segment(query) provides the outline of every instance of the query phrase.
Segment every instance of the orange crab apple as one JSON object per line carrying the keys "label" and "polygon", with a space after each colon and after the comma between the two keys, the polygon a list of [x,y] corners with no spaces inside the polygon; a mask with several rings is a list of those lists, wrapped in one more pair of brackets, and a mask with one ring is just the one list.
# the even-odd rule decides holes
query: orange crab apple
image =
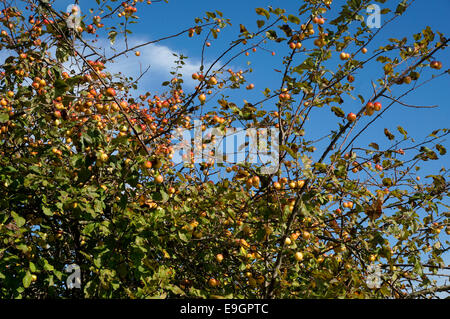
{"label": "orange crab apple", "polygon": [[302,252],[296,252],[294,256],[297,261],[300,262],[303,260],[304,256]]}
{"label": "orange crab apple", "polygon": [[433,61],[430,63],[430,67],[434,69],[437,69],[438,70],[442,68],[442,62],[438,61]]}
{"label": "orange crab apple", "polygon": [[155,181],[160,184],[164,181],[164,179],[162,175],[158,175],[155,177]]}
{"label": "orange crab apple", "polygon": [[115,92],[114,88],[107,88],[106,93],[108,96],[113,97],[116,95],[116,90]]}
{"label": "orange crab apple", "polygon": [[202,93],[202,95],[201,93],[198,97],[199,101],[203,104],[206,100],[206,95]]}
{"label": "orange crab apple", "polygon": [[145,168],[149,169],[152,168],[152,162],[148,160],[144,162],[144,164]]}
{"label": "orange crab apple", "polygon": [[347,115],[347,119],[349,122],[353,122],[355,121],[357,117],[356,118],[356,114],[352,113],[350,113]]}

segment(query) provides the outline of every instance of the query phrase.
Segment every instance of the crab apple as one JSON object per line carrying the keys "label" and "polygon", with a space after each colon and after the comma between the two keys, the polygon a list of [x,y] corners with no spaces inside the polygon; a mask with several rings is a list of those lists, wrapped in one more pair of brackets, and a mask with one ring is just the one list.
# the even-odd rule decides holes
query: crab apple
{"label": "crab apple", "polygon": [[382,107],[381,103],[380,102],[376,102],[375,101],[374,106],[375,111],[380,111]]}
{"label": "crab apple", "polygon": [[106,162],[108,159],[108,155],[105,153],[101,153],[100,158],[99,158],[101,162]]}
{"label": "crab apple", "polygon": [[148,169],[152,168],[152,162],[148,160],[146,162],[145,160],[144,167]]}
{"label": "crab apple", "polygon": [[300,262],[302,261],[304,257],[302,252],[296,252],[294,256],[297,261]]}
{"label": "crab apple", "polygon": [[368,52],[367,48],[363,47],[365,48],[362,48],[361,52],[364,54],[366,54]]}
{"label": "crab apple", "polygon": [[289,246],[290,244],[291,246],[292,242],[290,238],[288,237],[286,237],[285,242],[285,244]]}
{"label": "crab apple", "polygon": [[204,94],[200,94],[198,97],[199,101],[203,104],[206,100],[206,95]]}
{"label": "crab apple", "polygon": [[349,75],[348,74],[347,79],[350,83],[354,82],[354,78],[355,79],[353,75]]}
{"label": "crab apple", "polygon": [[289,45],[289,46],[291,49],[295,49],[296,48],[296,44],[294,42],[290,42]]}
{"label": "crab apple", "polygon": [[112,88],[108,88],[106,91],[106,94],[109,96],[114,97],[116,95],[116,91]]}
{"label": "crab apple", "polygon": [[219,263],[223,261],[224,258],[222,254],[221,255],[220,253],[216,255],[216,259],[218,263],[219,261]]}
{"label": "crab apple", "polygon": [[211,278],[208,280],[208,284],[212,287],[216,287],[220,284],[219,283],[215,278]]}
{"label": "crab apple", "polygon": [[251,183],[253,187],[258,188],[260,184],[260,178],[258,176],[254,176],[251,180]]}
{"label": "crab apple", "polygon": [[308,231],[303,231],[302,234],[302,238],[306,240],[310,239],[311,235]]}
{"label": "crab apple", "polygon": [[437,69],[438,70],[442,68],[442,63],[439,61],[433,61],[430,63],[430,67],[434,69]]}
{"label": "crab apple", "polygon": [[354,122],[356,119],[356,114],[352,113],[349,113],[347,116],[347,120],[350,122]]}
{"label": "crab apple", "polygon": [[140,56],[141,55],[140,51],[136,51],[135,54],[136,56]]}
{"label": "crab apple", "polygon": [[281,184],[278,182],[274,182],[273,185],[275,189],[280,190],[281,188]]}
{"label": "crab apple", "polygon": [[347,53],[343,52],[341,52],[340,55],[340,59],[342,60],[346,60],[350,57],[349,56]]}
{"label": "crab apple", "polygon": [[296,231],[294,234],[293,232],[290,236],[290,239],[293,241],[297,240],[299,235]]}
{"label": "crab apple", "polygon": [[210,85],[215,85],[219,82],[217,80],[214,76],[210,78],[208,82]]}
{"label": "crab apple", "polygon": [[383,169],[383,167],[381,165],[377,164],[376,166],[375,164],[375,169],[378,171],[382,171]]}
{"label": "crab apple", "polygon": [[158,175],[155,177],[155,181],[160,184],[162,183],[164,179],[162,175]]}

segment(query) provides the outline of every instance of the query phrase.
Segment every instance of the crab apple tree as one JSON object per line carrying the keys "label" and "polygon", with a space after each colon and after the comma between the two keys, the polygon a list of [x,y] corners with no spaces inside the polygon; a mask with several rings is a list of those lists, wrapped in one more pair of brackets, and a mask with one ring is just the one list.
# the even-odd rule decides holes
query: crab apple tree
{"label": "crab apple tree", "polygon": [[[436,170],[432,163],[445,164],[449,129],[422,125],[420,131],[430,133],[423,140],[414,138],[400,125],[393,125],[393,113],[405,111],[411,117],[430,112],[433,105],[413,105],[404,98],[416,95],[418,89],[447,79],[446,63],[438,58],[449,48],[447,36],[428,27],[400,40],[385,36],[385,30],[410,13],[409,1],[380,1],[383,24],[375,33],[363,20],[371,1],[304,0],[294,9],[259,7],[246,14],[247,21],[233,21],[218,11],[204,13],[172,34],[150,19],[140,20],[141,14],[171,6],[163,1],[89,1],[90,10],[60,12],[55,1],[18,0],[1,2],[0,32],[0,298],[385,298],[430,297],[450,291],[448,286],[435,282],[432,276],[449,269],[443,256],[448,250],[449,216],[449,169]],[[144,82],[145,68],[134,79],[116,71],[119,58],[143,65],[149,58],[147,49],[168,40],[191,44],[200,65],[177,53],[170,68],[151,77],[161,83],[160,92]],[[278,144],[278,151],[269,163],[260,161],[236,161],[220,153],[213,145],[236,128],[255,133],[261,142],[267,129],[273,129],[278,135],[266,144]],[[188,141],[192,148],[179,155],[176,142],[177,132],[197,130],[204,135],[200,143]],[[134,43],[128,40],[141,24],[155,32],[153,41]],[[81,277],[80,288],[66,289],[69,265],[78,265]],[[380,265],[379,287],[374,288],[368,280],[371,265]],[[428,89],[426,99],[434,103],[435,93]],[[317,137],[318,128],[328,130],[325,136]],[[258,69],[262,60],[270,75]],[[74,16],[79,17],[79,24],[67,23]],[[246,148],[245,141],[233,151],[237,152]],[[196,153],[198,149],[203,151],[201,160]]]}

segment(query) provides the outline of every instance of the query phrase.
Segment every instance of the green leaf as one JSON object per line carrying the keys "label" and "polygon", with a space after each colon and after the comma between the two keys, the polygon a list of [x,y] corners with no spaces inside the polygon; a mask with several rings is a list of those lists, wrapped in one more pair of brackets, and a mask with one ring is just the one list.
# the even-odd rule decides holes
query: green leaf
{"label": "green leaf", "polygon": [[398,4],[398,5],[395,12],[398,15],[400,15],[406,10],[407,6],[407,0],[402,0],[402,2]]}
{"label": "green leaf", "polygon": [[275,31],[273,30],[268,30],[267,32],[266,30],[266,35],[268,39],[272,40],[276,40],[277,39],[277,35]]}
{"label": "green leaf", "polygon": [[162,198],[162,203],[166,203],[169,199],[169,195],[163,190],[160,191]]}
{"label": "green leaf", "polygon": [[110,40],[110,44],[113,45],[117,36],[118,32],[117,34],[117,31],[113,30],[109,32],[108,35],[108,39]]}
{"label": "green leaf", "polygon": [[435,146],[437,150],[438,150],[440,155],[444,155],[448,152],[446,152],[446,148],[443,146],[439,144],[436,144]]}
{"label": "green leaf", "polygon": [[29,263],[29,267],[31,272],[36,272],[36,267],[34,263],[30,261]]}
{"label": "green leaf", "polygon": [[9,115],[6,113],[0,113],[0,123],[3,123],[8,121],[9,119]]}
{"label": "green leaf", "polygon": [[43,205],[42,209],[43,213],[47,216],[53,216],[53,212],[48,207],[44,207]]}
{"label": "green leaf", "polygon": [[25,224],[26,220],[22,217],[20,216],[16,213],[12,211],[11,214],[14,219],[17,226],[17,227],[21,227]]}
{"label": "green leaf", "polygon": [[265,25],[265,21],[263,20],[258,20],[256,21],[258,28],[264,27],[263,26]]}
{"label": "green leaf", "polygon": [[255,10],[258,15],[262,15],[266,17],[266,19],[269,19],[270,17],[270,13],[266,10],[263,8],[256,8]]}
{"label": "green leaf", "polygon": [[345,113],[341,108],[334,106],[331,109],[331,110],[337,117],[341,117],[343,118],[345,117]]}
{"label": "green leaf", "polygon": [[32,281],[32,275],[28,270],[22,280],[22,282],[24,287],[27,288],[29,287]]}
{"label": "green leaf", "polygon": [[404,137],[404,139],[407,139],[407,132],[402,128],[404,127],[398,126],[397,129]]}
{"label": "green leaf", "polygon": [[395,137],[386,127],[384,130],[384,133],[389,140],[393,140]]}
{"label": "green leaf", "polygon": [[288,18],[289,21],[298,25],[300,23],[300,19],[298,17],[291,14],[290,15],[289,13]]}

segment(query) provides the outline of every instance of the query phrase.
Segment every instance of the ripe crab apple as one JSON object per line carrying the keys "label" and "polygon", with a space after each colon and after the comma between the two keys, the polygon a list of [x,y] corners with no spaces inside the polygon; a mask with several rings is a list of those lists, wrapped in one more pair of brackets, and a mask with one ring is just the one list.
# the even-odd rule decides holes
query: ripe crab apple
{"label": "ripe crab apple", "polygon": [[304,257],[302,252],[296,252],[294,256],[296,260],[300,262],[301,261],[303,260],[303,256]]}
{"label": "ripe crab apple", "polygon": [[348,53],[342,52],[340,54],[340,58],[341,60],[345,60],[349,59],[350,55]]}
{"label": "ripe crab apple", "polygon": [[307,231],[303,231],[302,234],[303,239],[308,240],[311,236],[311,234]]}
{"label": "ripe crab apple", "polygon": [[368,50],[366,49],[368,48],[363,47],[365,48],[362,48],[361,52],[364,54],[366,54]]}
{"label": "ripe crab apple", "polygon": [[220,284],[219,283],[215,278],[211,278],[208,280],[208,284],[212,287],[216,287]]}
{"label": "ripe crab apple", "polygon": [[210,85],[215,85],[219,82],[217,80],[214,76],[210,78],[208,82]]}
{"label": "ripe crab apple", "polygon": [[145,168],[149,169],[152,168],[152,162],[147,160],[144,164]]}
{"label": "ripe crab apple", "polygon": [[114,97],[116,95],[116,91],[112,88],[108,88],[106,91],[106,94],[109,96]]}
{"label": "ripe crab apple", "polygon": [[354,122],[356,119],[356,114],[352,113],[349,113],[347,116],[347,120],[350,122]]}
{"label": "ripe crab apple", "polygon": [[280,190],[282,186],[281,185],[279,182],[274,182],[273,185],[275,189]]}
{"label": "ripe crab apple", "polygon": [[160,184],[162,183],[164,179],[162,175],[157,175],[155,179],[156,182]]}
{"label": "ripe crab apple", "polygon": [[442,62],[438,61],[433,61],[430,63],[430,67],[434,69],[437,69],[438,70],[442,68]]}
{"label": "ripe crab apple", "polygon": [[376,102],[375,101],[374,106],[375,111],[380,111],[382,107],[381,103],[380,102]]}
{"label": "ripe crab apple", "polygon": [[222,262],[224,258],[222,254],[217,254],[216,257],[217,262],[220,262],[218,263]]}
{"label": "ripe crab apple", "polygon": [[198,97],[199,101],[203,104],[206,100],[206,95],[204,94],[200,94]]}

